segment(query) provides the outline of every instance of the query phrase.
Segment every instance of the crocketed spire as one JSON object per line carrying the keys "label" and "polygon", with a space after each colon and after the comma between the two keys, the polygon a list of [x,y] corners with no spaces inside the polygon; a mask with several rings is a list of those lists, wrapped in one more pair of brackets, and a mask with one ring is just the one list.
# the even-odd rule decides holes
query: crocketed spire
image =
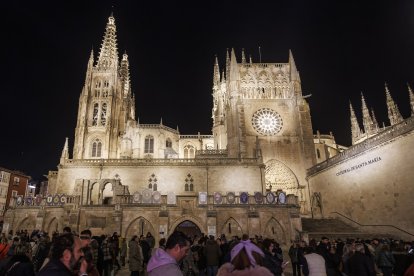
{"label": "crocketed spire", "polygon": [[388,115],[391,125],[394,125],[402,121],[403,121],[403,119],[396,104],[395,103],[390,94],[390,92],[386,83],[385,82],[386,99],[387,103]]}
{"label": "crocketed spire", "polygon": [[129,66],[128,55],[125,53],[124,53],[122,58],[120,70],[121,80],[122,78],[123,95],[128,95],[130,92],[130,79]]}
{"label": "crocketed spire", "polygon": [[353,144],[355,144],[358,140],[361,134],[361,130],[355,114],[355,112],[352,106],[351,101],[350,103],[351,123],[352,145]]}
{"label": "crocketed spire", "polygon": [[118,55],[117,46],[116,31],[115,20],[112,15],[108,18],[108,22],[107,24],[105,33],[101,47],[97,64],[98,69],[105,69],[111,67],[116,67],[118,64]]}
{"label": "crocketed spire", "polygon": [[370,114],[369,109],[368,109],[363,95],[361,91],[362,105],[363,123],[363,128],[364,126],[365,133],[369,135],[374,133],[375,129],[373,121]]}

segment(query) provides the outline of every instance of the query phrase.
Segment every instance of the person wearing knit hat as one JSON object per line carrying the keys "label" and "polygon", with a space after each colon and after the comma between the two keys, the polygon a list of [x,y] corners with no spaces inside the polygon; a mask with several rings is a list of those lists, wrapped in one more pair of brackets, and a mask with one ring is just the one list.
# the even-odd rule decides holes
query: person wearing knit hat
{"label": "person wearing knit hat", "polygon": [[262,250],[249,240],[243,240],[236,244],[231,251],[231,263],[227,263],[222,265],[219,270],[217,276],[226,276],[230,275],[235,276],[260,275],[265,276],[271,276],[273,275],[267,268],[263,267],[263,260],[264,254]]}

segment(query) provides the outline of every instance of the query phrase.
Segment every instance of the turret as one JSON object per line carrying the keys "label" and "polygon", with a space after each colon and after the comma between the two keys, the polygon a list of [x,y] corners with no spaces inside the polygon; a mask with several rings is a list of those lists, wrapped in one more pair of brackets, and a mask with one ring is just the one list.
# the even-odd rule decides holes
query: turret
{"label": "turret", "polygon": [[391,96],[388,88],[386,83],[385,82],[386,99],[387,103],[388,115],[389,121],[390,119],[390,124],[393,125],[397,124],[402,121],[403,121],[403,119],[399,111],[397,106]]}
{"label": "turret", "polygon": [[369,111],[365,102],[364,96],[363,95],[361,91],[362,107],[363,121],[363,125],[365,132],[365,133],[368,136],[372,135],[375,131],[375,128]]}
{"label": "turret", "polygon": [[353,108],[351,102],[350,103],[351,123],[352,145],[353,144],[355,144],[358,140],[361,135],[361,130],[357,119]]}
{"label": "turret", "polygon": [[120,72],[122,83],[122,87],[123,95],[126,96],[130,94],[130,79],[129,66],[128,55],[125,53],[124,52],[122,59],[120,68]]}
{"label": "turret", "polygon": [[64,146],[62,152],[60,159],[60,164],[64,164],[65,162],[65,160],[69,159],[69,154],[68,141],[68,137],[66,137]]}

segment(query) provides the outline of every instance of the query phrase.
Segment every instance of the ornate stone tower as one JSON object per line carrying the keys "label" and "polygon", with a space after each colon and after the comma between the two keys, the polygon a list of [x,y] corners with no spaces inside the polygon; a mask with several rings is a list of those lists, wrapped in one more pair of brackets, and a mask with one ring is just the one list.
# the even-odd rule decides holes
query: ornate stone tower
{"label": "ornate stone tower", "polygon": [[[265,171],[265,179],[268,190],[282,189],[299,196],[299,200],[305,205],[307,194],[304,189],[306,181],[306,169],[311,167],[316,163],[311,120],[309,106],[302,94],[300,78],[291,52],[289,52],[289,63],[257,63],[247,62],[243,51],[241,64],[237,62],[234,50],[231,50],[231,59],[227,53],[226,68],[226,79],[220,78],[217,60],[214,67],[213,96],[213,133],[216,148],[227,149],[229,158],[251,158],[258,157],[262,159],[266,166]],[[227,140],[227,145],[222,141]]]}
{"label": "ornate stone tower", "polygon": [[119,158],[119,137],[124,131],[128,120],[133,120],[135,115],[135,109],[134,98],[131,92],[129,74],[129,68],[128,57],[125,53],[119,66],[117,45],[115,20],[112,14],[108,20],[98,59],[94,67],[94,57],[92,52],[88,63],[85,82],[79,101],[79,106],[73,156],[74,159],[104,158]]}

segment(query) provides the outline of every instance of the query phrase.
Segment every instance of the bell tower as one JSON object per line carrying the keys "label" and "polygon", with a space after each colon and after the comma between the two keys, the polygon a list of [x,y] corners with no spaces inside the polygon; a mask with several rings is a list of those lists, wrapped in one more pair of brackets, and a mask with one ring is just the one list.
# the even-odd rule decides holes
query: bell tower
{"label": "bell tower", "polygon": [[94,55],[92,51],[88,62],[85,83],[80,96],[77,122],[73,155],[73,159],[79,159],[102,158],[106,159],[119,157],[119,138],[125,129],[127,120],[132,119],[133,121],[135,115],[134,110],[135,109],[134,98],[131,93],[128,56],[125,53],[119,66],[115,20],[112,14],[108,19],[105,33],[96,65],[94,65]]}

